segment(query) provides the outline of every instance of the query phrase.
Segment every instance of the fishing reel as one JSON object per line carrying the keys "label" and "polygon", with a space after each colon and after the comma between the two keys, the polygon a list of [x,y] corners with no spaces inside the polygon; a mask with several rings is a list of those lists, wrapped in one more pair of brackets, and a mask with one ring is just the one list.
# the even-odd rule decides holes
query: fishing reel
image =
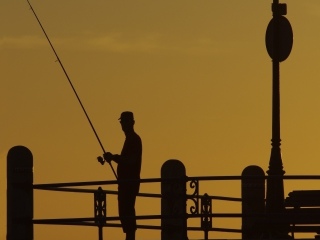
{"label": "fishing reel", "polygon": [[105,156],[105,153],[103,157],[102,156],[98,156],[97,159],[99,163],[100,161],[101,165],[104,165],[105,162],[111,163],[111,160],[109,160],[105,159],[109,157],[107,157],[108,155]]}
{"label": "fishing reel", "polygon": [[97,158],[98,162],[100,162],[101,165],[104,165],[105,161],[105,160],[102,156],[98,156]]}
{"label": "fishing reel", "polygon": [[97,157],[98,163],[99,161],[101,165],[104,165],[105,162],[108,162],[114,174],[114,175],[118,181],[118,177],[111,163],[111,158],[110,160],[106,160],[108,159],[108,154],[109,154],[111,153],[106,153],[102,155],[104,156],[102,157],[103,156],[99,156]]}

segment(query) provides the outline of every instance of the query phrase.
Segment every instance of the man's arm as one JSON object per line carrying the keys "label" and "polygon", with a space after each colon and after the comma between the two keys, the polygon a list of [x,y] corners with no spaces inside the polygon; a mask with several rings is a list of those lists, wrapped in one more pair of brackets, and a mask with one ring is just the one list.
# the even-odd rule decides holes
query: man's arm
{"label": "man's arm", "polygon": [[110,152],[108,152],[106,153],[103,154],[104,159],[108,162],[111,162],[112,160],[116,162],[118,164],[121,158],[121,155],[117,154],[113,154]]}
{"label": "man's arm", "polygon": [[108,162],[115,161],[118,165],[120,161],[121,162],[125,161],[128,165],[132,164],[132,165],[136,164],[139,160],[139,156],[126,157],[128,158],[129,159],[125,159],[127,158],[122,156],[118,154],[113,154],[109,152],[108,152],[103,155],[105,160]]}

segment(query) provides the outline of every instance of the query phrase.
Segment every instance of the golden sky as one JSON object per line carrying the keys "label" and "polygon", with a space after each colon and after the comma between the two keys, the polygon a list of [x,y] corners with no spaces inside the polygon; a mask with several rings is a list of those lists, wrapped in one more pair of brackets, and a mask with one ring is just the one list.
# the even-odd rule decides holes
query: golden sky
{"label": "golden sky", "polygon": [[[252,0],[184,0],[168,1],[141,0],[133,1],[33,0],[31,2],[69,75],[87,111],[106,150],[116,153],[121,151],[124,137],[117,119],[122,111],[130,110],[135,113],[137,133],[142,137],[144,150],[141,178],[159,178],[161,165],[168,159],[179,159],[185,164],[188,176],[239,175],[246,166],[255,164],[267,171],[271,146],[271,61],[267,53],[264,42],[266,27],[271,18],[271,0],[258,1]],[[108,166],[101,166],[95,159],[102,151],[61,68],[26,1],[0,0],[0,70],[1,82],[0,95],[1,125],[0,150],[1,166],[0,239],[5,237],[5,222],[6,156],[9,149],[17,145],[24,145],[32,151],[34,156],[34,183],[68,182],[100,180],[114,180],[113,174]],[[319,114],[320,70],[319,66],[320,50],[320,0],[289,0],[288,5],[288,18],[293,28],[294,42],[292,53],[286,61],[281,64],[281,132],[284,169],[287,175],[300,174],[318,174],[320,154],[319,147],[320,139]],[[61,193],[35,192],[35,218],[93,216],[93,197]],[[74,239],[83,240],[97,237],[97,230],[93,228],[42,226],[35,226],[35,240]],[[200,185],[200,193],[240,197],[240,183],[211,182]],[[137,214],[159,214],[160,201],[146,199],[137,199]],[[302,181],[285,183],[286,193],[294,189],[313,189],[319,186],[317,182]],[[137,237],[142,240],[160,239],[160,231],[137,231]],[[121,240],[123,236],[120,229],[105,229],[105,239]],[[233,208],[217,202],[220,207],[213,211],[220,212],[240,211],[240,204]],[[158,192],[159,185],[143,184],[141,192]],[[117,215],[116,200],[111,198],[108,208],[110,215]],[[203,237],[203,233],[189,233],[190,238]],[[240,228],[240,223],[235,224],[220,227]],[[215,238],[220,233],[210,233],[210,237]]]}

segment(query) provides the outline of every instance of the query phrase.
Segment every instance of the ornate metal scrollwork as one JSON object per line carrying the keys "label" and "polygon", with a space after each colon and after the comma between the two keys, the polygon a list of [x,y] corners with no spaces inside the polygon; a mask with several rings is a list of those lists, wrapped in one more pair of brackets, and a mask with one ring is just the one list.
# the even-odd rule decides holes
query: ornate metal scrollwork
{"label": "ornate metal scrollwork", "polygon": [[95,223],[100,224],[104,224],[102,223],[107,221],[105,219],[106,217],[106,192],[105,194],[100,186],[97,191],[94,194],[94,211]]}
{"label": "ornate metal scrollwork", "polygon": [[199,212],[199,181],[195,179],[194,179],[192,180],[191,180],[189,185],[191,189],[194,189],[194,192],[190,195],[188,195],[188,199],[192,200],[194,205],[193,204],[190,208],[190,213],[193,214],[198,214]]}

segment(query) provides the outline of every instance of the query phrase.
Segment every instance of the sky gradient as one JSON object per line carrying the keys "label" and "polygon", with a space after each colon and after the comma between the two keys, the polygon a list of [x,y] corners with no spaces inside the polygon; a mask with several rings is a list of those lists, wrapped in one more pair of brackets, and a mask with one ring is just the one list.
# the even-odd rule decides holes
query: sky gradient
{"label": "sky gradient", "polygon": [[[134,112],[136,120],[135,128],[143,142],[143,161],[141,178],[159,178],[161,166],[167,159],[179,159],[185,164],[188,176],[237,175],[248,165],[258,165],[267,171],[271,146],[271,61],[267,53],[264,41],[266,28],[272,17],[270,0],[259,1],[249,0],[158,1],[142,0],[135,1],[67,0],[44,1],[32,0],[32,4],[69,75],[87,111],[106,150],[115,153],[120,153],[124,139],[118,119],[122,111],[129,110]],[[0,156],[1,161],[0,238],[5,238],[5,222],[6,156],[9,149],[17,145],[24,145],[32,151],[34,156],[34,183],[42,183],[105,180],[113,180],[114,176],[108,166],[101,166],[95,159],[102,151],[62,70],[26,1],[20,0],[0,0],[0,55],[1,77],[0,100],[1,119]],[[320,144],[319,112],[320,4],[319,0],[288,0],[288,18],[292,25],[294,36],[293,50],[288,59],[280,65],[281,103],[281,131],[283,164],[287,175],[319,174]],[[92,196],[35,192],[35,218],[92,216]],[[97,229],[73,227],[35,226],[35,240],[94,239],[97,235]],[[200,186],[201,193],[240,197],[240,182],[220,183],[206,183]],[[146,199],[137,199],[137,214],[159,214],[160,202]],[[310,181],[292,181],[284,184],[286,193],[296,189],[316,189],[319,183]],[[147,232],[137,231],[137,237],[142,240],[159,239],[160,232],[154,231]],[[240,211],[240,204],[230,207],[224,203],[217,203],[217,212]],[[121,229],[106,229],[105,240],[112,234],[114,240],[122,239]],[[144,184],[141,188],[141,192],[158,192],[159,185]],[[110,215],[117,215],[115,198],[110,200]],[[239,223],[224,225],[217,220],[218,227],[241,228]],[[202,237],[204,233],[191,233],[190,238]],[[220,233],[210,233],[210,237],[215,238]]]}

